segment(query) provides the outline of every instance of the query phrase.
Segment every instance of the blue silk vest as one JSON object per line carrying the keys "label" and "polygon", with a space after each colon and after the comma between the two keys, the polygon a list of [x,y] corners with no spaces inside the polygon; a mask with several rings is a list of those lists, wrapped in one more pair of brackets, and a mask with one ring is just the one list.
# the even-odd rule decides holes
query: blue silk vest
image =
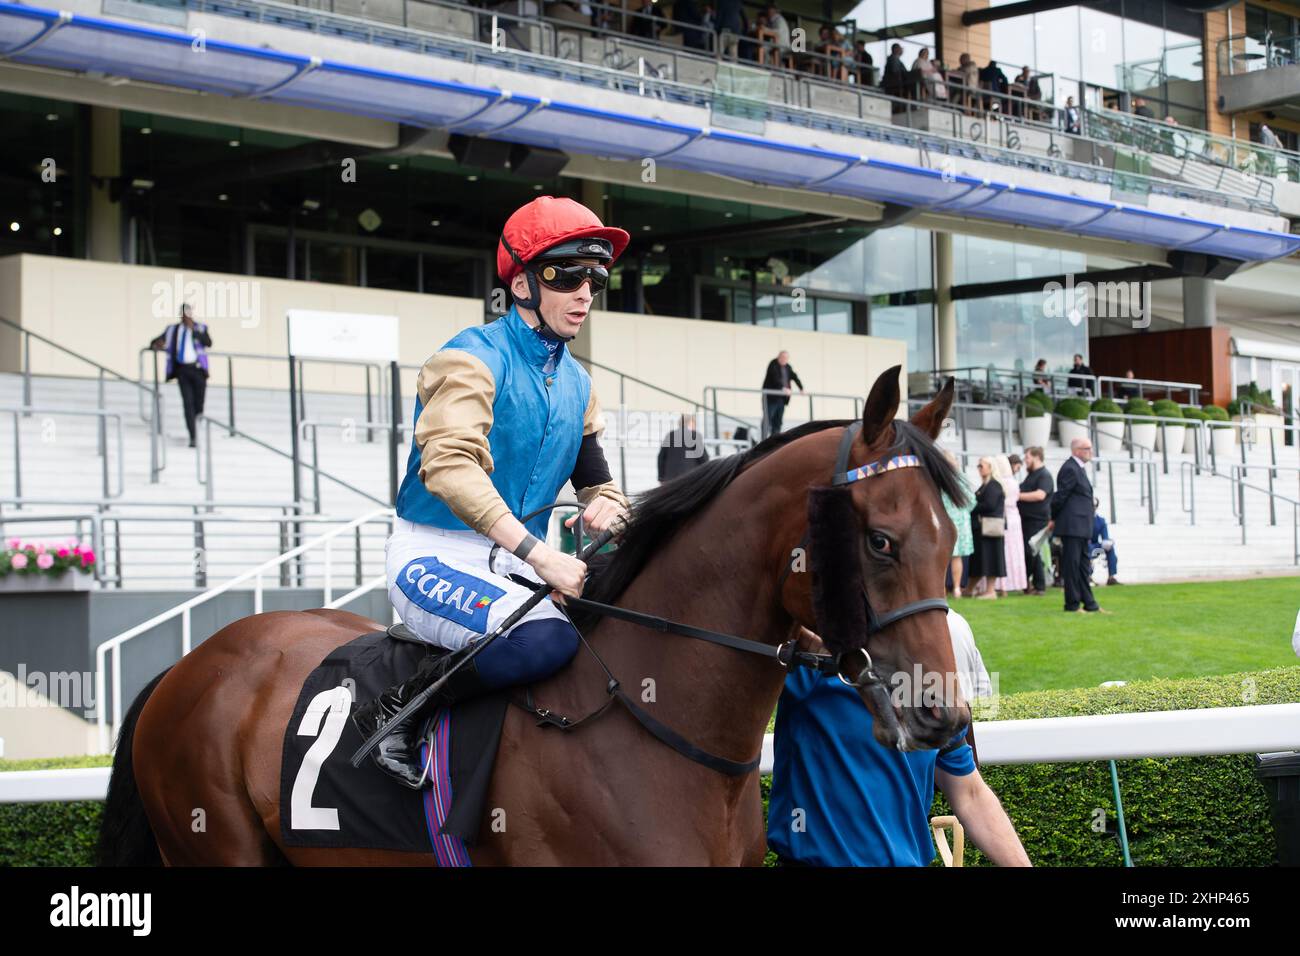
{"label": "blue silk vest", "polygon": [[[446,343],[441,349],[458,349],[474,355],[486,365],[494,381],[493,422],[487,437],[495,470],[488,477],[516,519],[541,506],[552,504],[574,469],[583,436],[585,414],[591,391],[590,376],[562,343],[556,353],[553,373],[543,371],[552,355],[539,335],[529,327],[513,306],[507,314],[486,325],[463,330]],[[421,453],[413,438],[396,508],[398,516],[413,522],[451,530],[470,530],[443,501],[429,492],[419,477]],[[525,524],[531,533],[544,539],[550,515],[545,512]],[[412,421],[417,421],[424,407],[417,395]]]}

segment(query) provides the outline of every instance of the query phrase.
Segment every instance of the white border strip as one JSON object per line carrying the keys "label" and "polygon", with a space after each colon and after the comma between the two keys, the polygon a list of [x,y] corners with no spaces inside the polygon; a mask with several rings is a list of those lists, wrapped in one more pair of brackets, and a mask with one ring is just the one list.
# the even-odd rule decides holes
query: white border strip
{"label": "white border strip", "polygon": [[[1259,753],[1300,750],[1300,703],[1142,713],[1003,721],[977,722],[975,733],[981,764],[1069,763],[1101,760]],[[0,773],[0,803],[58,802],[105,799],[108,787],[109,767]],[[769,774],[774,766],[773,736],[764,737],[760,771]]]}

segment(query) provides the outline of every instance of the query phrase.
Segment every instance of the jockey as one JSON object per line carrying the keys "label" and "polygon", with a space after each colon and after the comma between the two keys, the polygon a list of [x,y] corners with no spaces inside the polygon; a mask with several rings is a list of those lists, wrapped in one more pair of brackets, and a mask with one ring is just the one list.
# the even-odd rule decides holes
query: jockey
{"label": "jockey", "polygon": [[[611,528],[627,513],[628,501],[612,479],[598,437],[605,424],[589,374],[565,348],[587,319],[594,296],[607,286],[610,266],[629,243],[627,231],[602,225],[596,214],[573,200],[542,195],[508,218],[497,248],[497,270],[516,300],[509,312],[492,322],[459,332],[425,362],[418,377],[413,440],[397,503],[395,528],[385,547],[390,599],[404,623],[420,640],[457,653],[426,657],[415,674],[357,709],[353,719],[365,739],[389,722],[403,706],[467,654],[469,646],[496,627],[535,592],[508,577],[517,574],[573,597],[581,596],[587,565],[545,544],[549,511],[522,523],[522,516],[554,501],[565,482],[570,480],[584,509],[584,525],[595,533]],[[422,710],[426,713],[487,690],[540,680],[567,664],[578,649],[578,633],[552,601],[543,601],[467,665]],[[419,759],[421,714],[393,727],[372,753],[379,767],[415,790],[427,785]],[[489,565],[492,544],[501,546]]]}

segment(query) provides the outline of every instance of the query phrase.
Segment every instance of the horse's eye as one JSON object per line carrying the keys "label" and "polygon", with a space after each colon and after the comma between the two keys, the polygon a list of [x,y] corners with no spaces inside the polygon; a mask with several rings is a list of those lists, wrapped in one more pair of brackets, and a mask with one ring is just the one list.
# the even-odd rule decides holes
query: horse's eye
{"label": "horse's eye", "polygon": [[872,531],[868,533],[868,544],[872,551],[883,556],[891,556],[893,553],[893,544],[889,538],[880,532]]}

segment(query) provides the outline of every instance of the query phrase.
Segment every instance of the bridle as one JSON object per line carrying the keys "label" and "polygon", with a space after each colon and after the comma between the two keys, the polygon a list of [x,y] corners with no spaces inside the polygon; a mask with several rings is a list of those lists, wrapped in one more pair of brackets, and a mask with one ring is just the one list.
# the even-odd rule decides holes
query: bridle
{"label": "bridle", "polygon": [[[796,639],[775,646],[714,630],[701,628],[587,599],[567,597],[560,608],[567,618],[570,607],[621,620],[665,633],[672,633],[772,659],[785,668],[800,666],[837,676],[842,682],[872,695],[878,702],[887,730],[896,735],[902,735],[885,682],[864,646],[832,655],[799,650]],[[574,624],[584,646],[598,662],[608,678],[606,701],[597,709],[575,720],[536,705],[531,686],[526,688],[524,701],[511,700],[536,718],[539,726],[552,726],[568,732],[603,715],[615,701],[621,703],[649,733],[681,755],[721,773],[734,776],[744,775],[759,767],[761,754],[746,762],[733,761],[701,750],[654,717],[621,689],[620,683]],[[846,426],[841,440],[831,486],[841,486],[900,469],[922,467],[917,455],[897,454],[849,470],[847,466],[852,444],[861,427],[860,420]],[[862,595],[868,623],[867,638],[899,621],[926,611],[948,611],[947,599],[938,597],[914,601],[879,615],[872,605],[863,579]],[[555,502],[523,516],[523,522],[555,507],[574,506],[576,502]],[[535,590],[551,588],[520,575],[509,575],[514,581]],[[793,565],[788,560],[777,582],[777,596],[781,594]],[[846,675],[847,657],[861,654],[863,665],[853,667],[853,677]],[[500,546],[493,544],[487,564],[493,573],[495,557]],[[796,548],[806,548],[810,532],[806,529]]]}
{"label": "bridle", "polygon": [[[848,462],[853,442],[862,427],[860,421],[854,421],[845,427],[839,446],[833,475],[830,483],[832,487],[842,487],[855,482],[901,469],[922,467],[921,459],[913,454],[889,454],[899,450],[900,446],[887,449],[882,458],[848,470]],[[862,597],[867,623],[867,640],[891,625],[914,615],[930,611],[949,611],[949,606],[945,597],[926,598],[904,604],[881,615],[876,612],[866,588],[865,575],[862,582]],[[835,672],[844,683],[860,689],[886,685],[877,672],[863,641],[863,647],[835,655]],[[851,680],[845,675],[843,667],[844,659],[851,654],[861,654],[865,661]],[[777,592],[780,596],[792,569],[792,562],[787,562],[778,581]],[[809,541],[810,529],[806,529],[796,548],[806,550]]]}

